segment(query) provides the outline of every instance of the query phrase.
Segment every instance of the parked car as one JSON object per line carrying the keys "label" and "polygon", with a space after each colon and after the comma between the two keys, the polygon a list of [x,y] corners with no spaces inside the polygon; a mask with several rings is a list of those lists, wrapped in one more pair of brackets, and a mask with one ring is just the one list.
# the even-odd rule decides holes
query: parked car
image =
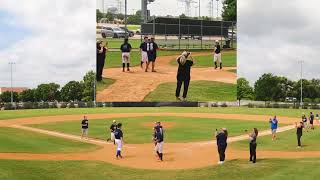
{"label": "parked car", "polygon": [[103,38],[110,37],[117,38],[126,37],[126,32],[120,28],[116,27],[103,27],[101,30],[101,34]]}
{"label": "parked car", "polygon": [[134,35],[134,31],[129,30],[124,27],[119,27],[126,32],[128,33],[126,34],[130,37],[133,37]]}

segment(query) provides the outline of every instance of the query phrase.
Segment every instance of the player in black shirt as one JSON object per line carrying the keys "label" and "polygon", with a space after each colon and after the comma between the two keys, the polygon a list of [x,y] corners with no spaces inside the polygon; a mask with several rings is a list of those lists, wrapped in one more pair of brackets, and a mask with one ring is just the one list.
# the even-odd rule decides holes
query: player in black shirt
{"label": "player in black shirt", "polygon": [[151,39],[147,44],[147,48],[148,62],[146,67],[145,72],[148,72],[148,68],[151,61],[152,63],[152,72],[156,72],[155,69],[155,63],[157,56],[157,49],[159,49],[157,44],[153,41],[156,39],[152,38]]}
{"label": "player in black shirt", "polygon": [[227,146],[227,138],[228,136],[227,129],[223,128],[222,127],[218,133],[218,131],[216,128],[216,138],[218,150],[219,156],[219,160],[218,164],[223,164],[225,160],[225,153]]}
{"label": "player in black shirt", "polygon": [[155,131],[154,137],[155,145],[156,143],[155,150],[156,152],[160,161],[163,161],[163,148],[164,138],[164,134],[163,127],[162,127],[160,122],[157,122],[156,126],[154,128],[154,133]]}
{"label": "player in black shirt", "polygon": [[116,157],[118,160],[118,157],[122,158],[121,151],[122,151],[123,139],[123,133],[121,129],[122,125],[120,122],[117,126],[117,127],[114,132],[115,140],[116,146],[117,144],[117,150]]}
{"label": "player in black shirt", "polygon": [[221,53],[221,45],[220,47],[219,42],[220,41],[216,40],[216,43],[214,51],[214,59],[215,69],[217,69],[217,60],[220,65],[220,69],[222,69]]}
{"label": "player in black shirt", "polygon": [[311,129],[314,130],[314,125],[313,124],[314,120],[314,116],[312,112],[310,112],[309,120],[310,126],[311,124]]}
{"label": "player in black shirt", "polygon": [[89,125],[88,120],[86,116],[84,116],[83,120],[81,122],[82,129],[82,133],[81,138],[88,138],[88,129]]}
{"label": "player in black shirt", "polygon": [[109,140],[113,141],[114,145],[115,143],[115,139],[114,132],[117,128],[117,124],[116,120],[113,120],[113,122],[110,127],[109,130],[110,128],[110,134],[111,132],[110,138],[107,139],[107,141],[111,141]]}
{"label": "player in black shirt", "polygon": [[296,121],[295,126],[297,130],[296,133],[297,134],[298,148],[301,148],[301,139],[303,131],[304,125],[304,124],[305,123],[301,122],[298,124]]}
{"label": "player in black shirt", "polygon": [[124,42],[121,46],[120,49],[122,53],[122,60],[123,72],[125,72],[125,65],[127,65],[127,71],[130,71],[130,53],[132,48],[130,43],[128,43],[128,39],[126,38],[125,37]]}
{"label": "player in black shirt", "polygon": [[249,134],[249,142],[250,152],[250,156],[249,160],[253,162],[254,163],[256,163],[256,149],[257,145],[256,140],[258,135],[258,131],[257,128],[254,128],[252,133],[250,134],[249,132],[248,136]]}
{"label": "player in black shirt", "polygon": [[[97,81],[101,81],[102,79],[102,75],[104,67],[106,55],[107,49],[108,51],[107,47],[105,47],[102,43],[102,41],[99,41],[97,42],[96,59],[97,57],[96,62],[96,79]],[[106,44],[107,46],[107,43]]]}
{"label": "player in black shirt", "polygon": [[147,46],[148,41],[148,37],[146,35],[144,38],[144,43],[143,41],[140,45],[141,61],[141,68],[143,68],[143,64],[146,63],[147,65],[148,61]]}
{"label": "player in black shirt", "polygon": [[[177,81],[176,94],[176,99],[179,100],[185,100],[187,96],[188,90],[189,85],[191,77],[190,76],[191,67],[194,63],[193,64],[192,57],[189,55],[192,53],[184,51],[177,59],[177,61],[179,65],[177,73]],[[184,84],[184,89],[182,99],[180,98],[180,94],[182,83]],[[190,56],[191,58],[192,59],[188,59]]]}

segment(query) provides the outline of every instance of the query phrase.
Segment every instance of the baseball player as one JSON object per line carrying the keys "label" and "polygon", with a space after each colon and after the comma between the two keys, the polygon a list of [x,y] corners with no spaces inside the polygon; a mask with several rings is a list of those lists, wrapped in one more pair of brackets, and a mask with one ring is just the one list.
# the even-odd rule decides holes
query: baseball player
{"label": "baseball player", "polygon": [[269,122],[271,127],[272,139],[273,140],[277,139],[276,138],[276,134],[278,126],[278,121],[275,115],[274,118],[270,118]]}
{"label": "baseball player", "polygon": [[228,133],[226,128],[222,128],[218,131],[216,128],[216,133],[215,133],[217,144],[219,156],[219,160],[218,164],[223,164],[225,160],[225,153],[227,146],[227,141]]}
{"label": "baseball player", "polygon": [[218,66],[217,63],[219,63],[220,67],[221,70],[222,68],[221,53],[221,48],[218,40],[214,41],[216,42],[214,50],[214,60],[215,68],[216,70]]}
{"label": "baseball player", "polygon": [[154,128],[155,132],[154,139],[156,145],[155,146],[155,151],[157,154],[160,161],[163,161],[163,152],[164,136],[163,128],[160,123],[161,122],[157,122],[157,124]]}
{"label": "baseball player", "polygon": [[143,68],[143,64],[146,63],[147,65],[148,61],[147,46],[148,41],[148,37],[146,35],[144,38],[144,43],[143,41],[140,45],[141,61],[141,68]]}
{"label": "baseball player", "polygon": [[120,49],[122,53],[122,60],[123,72],[125,72],[125,67],[127,64],[127,71],[130,71],[130,54],[132,47],[130,43],[128,43],[128,39],[126,38],[125,37],[124,42],[121,46]]}
{"label": "baseball player", "polygon": [[310,112],[309,119],[309,123],[311,127],[312,130],[314,130],[314,125],[313,124],[314,120],[314,116],[312,112]]}
{"label": "baseball player", "polygon": [[83,120],[81,122],[82,128],[82,132],[81,139],[85,138],[83,137],[88,138],[88,125],[89,125],[88,121],[87,116],[84,116]]}
{"label": "baseball player", "polygon": [[318,124],[319,124],[319,113],[316,113],[315,118]]}
{"label": "baseball player", "polygon": [[115,131],[117,127],[117,123],[116,120],[113,120],[113,122],[110,127],[109,129],[110,129],[111,134],[109,139],[107,139],[107,141],[111,141],[109,140],[113,141],[114,145],[115,144],[115,140],[114,131]]}
{"label": "baseball player", "polygon": [[305,128],[308,133],[308,125],[307,118],[303,112],[302,119],[303,127]]}
{"label": "baseball player", "polygon": [[146,66],[145,72],[148,72],[148,68],[151,61],[152,65],[152,72],[156,72],[155,69],[155,63],[157,55],[157,49],[159,49],[157,44],[153,41],[156,39],[152,38],[151,39],[147,44],[147,48],[148,62]]}
{"label": "baseball player", "polygon": [[114,132],[115,139],[115,143],[117,146],[116,158],[118,159],[119,157],[122,158],[121,151],[122,151],[123,139],[123,133],[121,129],[122,125],[120,122],[117,126],[117,127]]}

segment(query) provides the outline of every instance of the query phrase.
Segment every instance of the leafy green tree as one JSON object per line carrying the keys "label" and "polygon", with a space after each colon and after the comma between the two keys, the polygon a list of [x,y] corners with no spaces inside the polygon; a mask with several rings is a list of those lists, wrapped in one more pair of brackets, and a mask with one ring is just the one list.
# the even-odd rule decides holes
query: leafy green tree
{"label": "leafy green tree", "polygon": [[270,73],[266,74],[264,74],[255,82],[254,86],[254,90],[255,100],[262,101],[270,101],[274,100],[275,101],[279,101],[281,97],[283,97],[282,93],[282,89],[281,85],[280,80],[279,78]]}
{"label": "leafy green tree", "polygon": [[107,12],[105,15],[105,19],[106,17],[109,21],[113,21],[115,17],[115,15],[110,12]]}
{"label": "leafy green tree", "polygon": [[19,94],[20,100],[23,102],[34,102],[36,101],[35,96],[35,91],[37,90],[33,89],[28,89],[26,90],[25,90]]}
{"label": "leafy green tree", "polygon": [[83,84],[79,82],[75,81],[70,81],[61,89],[60,94],[61,100],[66,102],[75,101],[81,101],[83,93]]}
{"label": "leafy green tree", "polygon": [[35,92],[35,96],[37,101],[46,101],[44,102],[59,100],[59,91],[60,85],[54,83],[50,83],[48,84],[42,84],[38,85],[38,86]]}
{"label": "leafy green tree", "polygon": [[179,14],[179,18],[184,19],[189,17],[187,16],[186,16],[183,12],[180,16]]}
{"label": "leafy green tree", "polygon": [[[3,92],[0,96],[1,101],[4,102],[11,102],[11,92],[9,91],[5,91],[7,92]],[[19,101],[18,94],[17,92],[13,92],[13,100],[14,102],[18,102]]]}
{"label": "leafy green tree", "polygon": [[142,23],[141,14],[141,10],[137,11],[135,11],[137,12],[133,15],[128,16],[127,21],[128,24],[140,24]]}
{"label": "leafy green tree", "polygon": [[222,14],[223,20],[228,21],[237,21],[237,0],[224,0],[223,3],[223,10]]}
{"label": "leafy green tree", "polygon": [[95,95],[94,91],[95,77],[96,76],[94,72],[93,71],[89,71],[88,74],[87,72],[83,79],[83,89],[82,100],[85,101],[93,101],[94,99],[94,93]]}
{"label": "leafy green tree", "polygon": [[253,88],[249,85],[249,81],[248,81],[244,78],[241,78],[237,79],[237,99],[239,100],[239,104],[240,106],[240,101],[243,99],[247,99],[252,100],[253,98]]}
{"label": "leafy green tree", "polygon": [[103,17],[103,13],[101,13],[99,9],[96,9],[96,22],[98,23]]}

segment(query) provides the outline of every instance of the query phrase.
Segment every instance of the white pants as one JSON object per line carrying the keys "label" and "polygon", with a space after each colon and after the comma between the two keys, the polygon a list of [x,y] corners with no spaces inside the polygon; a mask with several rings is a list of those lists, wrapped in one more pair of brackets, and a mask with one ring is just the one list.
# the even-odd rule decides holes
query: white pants
{"label": "white pants", "polygon": [[221,59],[221,53],[217,54],[214,54],[214,62],[222,63],[220,62],[222,62]]}
{"label": "white pants", "polygon": [[129,52],[126,52],[122,53],[122,63],[130,63],[130,53]]}
{"label": "white pants", "polygon": [[117,146],[117,150],[120,151],[122,150],[122,143],[121,139],[115,139],[115,142]]}
{"label": "white pants", "polygon": [[141,62],[145,62],[144,63],[148,62],[148,56],[147,52],[143,51],[142,50],[141,57]]}
{"label": "white pants", "polygon": [[111,136],[110,137],[111,141],[114,141],[115,139],[114,133],[112,132],[111,131]]}
{"label": "white pants", "polygon": [[163,142],[159,142],[161,143],[157,143],[155,147],[155,151],[157,152],[158,151],[160,153],[164,152],[163,151]]}
{"label": "white pants", "polygon": [[84,129],[83,127],[82,131],[82,135],[83,135],[87,136],[88,134],[88,129]]}

